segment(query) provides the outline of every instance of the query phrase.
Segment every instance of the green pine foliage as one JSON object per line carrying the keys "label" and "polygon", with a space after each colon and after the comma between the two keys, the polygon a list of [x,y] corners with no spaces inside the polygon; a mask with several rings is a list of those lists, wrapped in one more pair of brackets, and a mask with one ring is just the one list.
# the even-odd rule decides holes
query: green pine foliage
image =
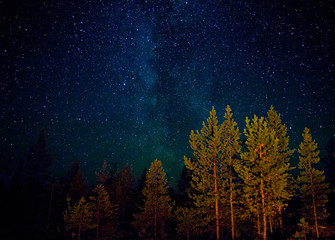
{"label": "green pine foliage", "polygon": [[215,110],[213,106],[210,116],[207,120],[207,125],[204,121],[201,132],[191,130],[190,141],[191,148],[194,152],[193,155],[193,159],[184,157],[185,164],[192,174],[192,180],[191,184],[195,193],[191,194],[190,196],[193,200],[199,215],[205,214],[207,222],[211,224],[214,222],[216,233],[216,238],[219,239],[220,229],[219,220],[220,222],[220,207],[219,205],[224,197],[226,184],[224,180],[226,169],[223,160],[224,159],[222,138],[223,128],[218,123]]}
{"label": "green pine foliage", "polygon": [[[282,174],[274,174],[275,181],[272,181],[271,188],[272,192],[271,196],[271,200],[272,204],[269,209],[269,220],[273,220],[271,218],[277,216],[279,221],[281,232],[282,230],[282,211],[287,205],[287,201],[291,199],[293,195],[293,186],[289,183],[294,181],[292,181],[292,177],[289,173],[290,169],[291,170],[295,168],[290,167],[289,161],[291,157],[295,150],[294,149],[290,150],[289,147],[289,136],[287,136],[287,129],[285,125],[286,124],[282,124],[280,116],[274,109],[272,105],[269,111],[268,110],[266,121],[269,128],[274,130],[275,138],[278,139],[278,152],[279,156],[277,160],[276,167],[277,171]],[[272,224],[270,224],[271,233],[272,231]]]}
{"label": "green pine foliage", "polygon": [[300,195],[303,202],[302,214],[310,223],[314,223],[314,227],[315,233],[317,238],[319,238],[319,222],[325,219],[327,215],[326,212],[325,206],[328,200],[327,194],[329,193],[329,184],[325,182],[324,172],[313,167],[320,162],[319,153],[317,149],[317,143],[313,140],[308,128],[305,128],[303,134],[302,133],[303,139],[299,147],[299,164],[300,174],[298,177],[298,181],[300,185]]}
{"label": "green pine foliage", "polygon": [[189,240],[191,236],[198,236],[202,233],[201,229],[205,223],[201,223],[201,217],[200,220],[196,209],[192,208],[184,207],[177,207],[177,208],[174,214],[175,219],[177,223],[178,224],[176,229],[179,235],[184,236],[186,236],[187,240]]}
{"label": "green pine foliage", "polygon": [[96,239],[109,239],[115,234],[117,225],[117,212],[118,206],[111,204],[108,193],[104,185],[100,184],[93,189],[93,194],[89,198],[92,205],[96,227]]}
{"label": "green pine foliage", "polygon": [[162,166],[161,161],[155,159],[151,165],[146,175],[146,179],[144,187],[142,191],[144,198],[144,205],[140,208],[140,212],[134,215],[135,220],[133,224],[140,232],[140,235],[148,235],[152,238],[157,239],[165,239],[166,237],[165,224],[167,220],[171,218],[171,215],[173,204],[170,197],[168,193],[168,189],[167,185],[166,174]]}
{"label": "green pine foliage", "polygon": [[301,231],[296,231],[294,235],[292,236],[297,239],[302,239],[307,240],[307,235],[309,232],[309,223],[305,220],[304,216],[302,219],[301,217],[299,224],[298,222],[298,226],[300,230]]}
{"label": "green pine foliage", "polygon": [[67,230],[72,232],[72,238],[76,235],[77,235],[77,239],[80,240],[82,232],[96,227],[96,224],[94,222],[94,215],[93,211],[92,206],[89,202],[86,201],[84,197],[81,197],[81,198],[77,203],[72,206],[70,204],[70,198],[68,198],[68,210],[64,213],[63,217],[66,224],[66,228]]}
{"label": "green pine foliage", "polygon": [[224,201],[229,204],[230,221],[232,237],[233,240],[235,239],[235,235],[236,207],[235,207],[239,193],[237,185],[237,177],[234,166],[240,164],[239,156],[241,149],[241,145],[239,141],[240,137],[239,129],[236,122],[234,121],[230,106],[228,104],[224,117],[224,121],[221,127],[222,131],[222,136],[221,136],[223,159],[226,169],[224,178],[227,179],[227,186],[225,192],[229,194]]}
{"label": "green pine foliage", "polygon": [[269,127],[263,117],[259,118],[254,115],[252,122],[246,117],[246,128],[244,133],[247,138],[246,145],[246,151],[241,154],[242,164],[236,167],[243,182],[243,195],[246,203],[251,214],[257,219],[256,223],[259,235],[260,233],[261,222],[263,227],[262,235],[263,239],[266,239],[267,229],[267,217],[269,214],[269,207],[273,204],[272,199],[273,189],[271,188],[274,183],[275,185],[275,176],[278,175],[283,174],[284,170],[277,167],[279,155],[278,139],[275,136],[275,131]]}

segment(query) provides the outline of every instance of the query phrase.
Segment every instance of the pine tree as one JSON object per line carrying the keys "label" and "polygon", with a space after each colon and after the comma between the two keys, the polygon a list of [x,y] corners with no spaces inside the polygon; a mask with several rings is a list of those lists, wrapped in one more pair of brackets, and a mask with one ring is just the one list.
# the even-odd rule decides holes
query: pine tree
{"label": "pine tree", "polygon": [[115,178],[112,184],[111,189],[112,190],[111,199],[113,203],[118,205],[118,210],[119,232],[119,237],[121,234],[125,238],[132,238],[128,235],[130,234],[129,229],[131,228],[130,224],[132,220],[133,215],[133,211],[135,207],[135,201],[136,201],[134,184],[135,178],[132,173],[132,170],[127,163],[124,167],[119,175]]}
{"label": "pine tree", "polygon": [[178,207],[175,212],[174,215],[176,220],[178,224],[177,227],[177,232],[181,235],[186,235],[187,240],[189,240],[191,235],[198,235],[201,233],[200,228],[204,225],[201,221],[203,220],[198,216],[197,210],[193,208],[183,207]]}
{"label": "pine tree", "polygon": [[117,207],[117,205],[112,205],[110,201],[108,193],[104,185],[100,184],[93,189],[93,196],[90,196],[89,198],[93,208],[96,227],[96,239],[109,239],[116,230]]}
{"label": "pine tree", "polygon": [[301,198],[304,203],[303,210],[303,214],[308,221],[309,222],[314,222],[316,237],[319,238],[319,221],[325,219],[325,206],[328,200],[327,195],[329,192],[329,184],[325,182],[324,172],[314,168],[313,165],[317,164],[320,160],[319,156],[319,152],[317,149],[317,143],[313,140],[308,128],[304,128],[303,140],[299,147],[299,164],[300,174],[298,177],[298,182],[301,184],[300,191]]}
{"label": "pine tree", "polygon": [[103,164],[102,167],[98,173],[96,170],[95,174],[98,182],[105,184],[107,180],[111,177],[111,173],[107,168],[107,162],[105,159]]}
{"label": "pine tree", "polygon": [[235,240],[235,220],[234,205],[236,201],[237,190],[236,185],[236,179],[235,181],[236,176],[235,172],[234,165],[239,164],[238,156],[241,150],[241,146],[239,142],[240,136],[239,129],[236,122],[234,121],[232,112],[228,104],[224,118],[225,119],[222,125],[222,142],[223,144],[222,149],[224,156],[224,163],[225,161],[227,171],[226,172],[225,178],[228,179],[227,189],[229,193],[229,197],[228,200],[230,208],[230,215],[231,229],[232,239]]}
{"label": "pine tree", "polygon": [[68,210],[64,213],[63,217],[66,224],[66,228],[68,231],[72,231],[72,237],[77,234],[78,238],[76,239],[80,240],[81,236],[81,233],[87,230],[95,228],[96,226],[94,223],[92,205],[85,200],[83,196],[74,206],[71,206],[70,202],[70,198],[68,198]]}
{"label": "pine tree", "polygon": [[49,179],[48,178],[48,172],[47,170],[51,164],[52,160],[52,156],[48,153],[47,148],[46,131],[44,127],[41,127],[38,138],[37,143],[32,146],[23,169],[23,175],[25,176],[26,180],[34,184],[44,182]]}
{"label": "pine tree", "polygon": [[302,239],[307,240],[306,234],[307,235],[309,231],[309,224],[310,223],[306,222],[305,218],[301,218],[299,224],[298,222],[298,227],[302,230],[300,231],[296,231],[294,235],[292,236],[297,239]]}
{"label": "pine tree", "polygon": [[272,193],[272,197],[274,201],[269,217],[270,223],[270,229],[272,233],[272,215],[278,213],[279,220],[281,232],[282,230],[282,210],[287,206],[286,202],[293,196],[292,186],[290,186],[289,181],[293,177],[287,172],[292,169],[289,164],[290,157],[291,157],[295,150],[289,150],[289,136],[287,136],[287,129],[285,125],[286,124],[282,124],[280,116],[274,109],[272,105],[269,111],[268,110],[266,121],[268,127],[274,130],[275,136],[278,140],[278,148],[279,156],[276,168],[281,168],[281,172],[284,174],[275,174],[275,180],[271,187],[273,189]]}
{"label": "pine tree", "polygon": [[[49,182],[51,179],[49,174],[48,169],[52,162],[52,158],[47,149],[47,145],[46,132],[44,127],[41,127],[38,137],[37,142],[30,148],[29,153],[21,169],[20,176],[21,183],[20,184],[22,188],[20,195],[24,198],[23,205],[24,205],[23,212],[20,213],[23,221],[29,224],[34,223],[41,223],[47,222],[47,218],[48,212],[47,208],[48,204],[48,192]],[[22,200],[20,197],[20,201]]]}
{"label": "pine tree", "polygon": [[71,198],[72,203],[76,202],[83,196],[87,193],[87,187],[86,182],[81,171],[80,166],[78,160],[75,160],[72,165],[68,171],[66,175],[65,180],[66,195]]}
{"label": "pine tree", "polygon": [[134,226],[140,229],[141,232],[153,231],[153,238],[157,239],[159,235],[158,232],[158,226],[161,229],[160,238],[163,239],[165,238],[165,222],[171,217],[171,213],[173,204],[169,195],[168,194],[166,175],[163,169],[162,165],[160,161],[156,159],[151,165],[149,171],[147,172],[145,184],[142,192],[144,197],[144,205],[140,208],[141,212],[137,214],[134,214],[135,219]]}
{"label": "pine tree", "polygon": [[267,237],[267,216],[269,212],[268,209],[271,203],[271,185],[274,181],[274,177],[276,174],[281,175],[283,170],[276,168],[279,156],[278,151],[278,140],[275,136],[275,131],[268,127],[263,117],[259,118],[255,116],[254,117],[251,124],[249,118],[246,118],[246,128],[244,133],[247,138],[246,145],[246,151],[241,155],[242,163],[240,166],[235,166],[243,182],[243,194],[248,204],[248,207],[251,213],[255,215],[257,219],[258,234],[260,234],[260,224],[262,220],[263,229],[262,238],[265,240]]}
{"label": "pine tree", "polygon": [[[219,203],[225,188],[225,185],[223,175],[225,171],[223,163],[223,145],[221,140],[223,129],[218,123],[215,110],[213,106],[210,116],[207,120],[207,124],[203,121],[203,127],[201,131],[202,132],[196,131],[196,134],[192,129],[190,137],[190,144],[191,148],[194,152],[193,156],[195,161],[184,157],[186,167],[192,172],[192,187],[196,193],[190,196],[194,201],[194,203],[200,213],[205,213],[209,222],[213,221],[215,222],[216,238],[219,239],[220,233],[220,228]],[[215,209],[214,213],[210,212],[211,209]]]}

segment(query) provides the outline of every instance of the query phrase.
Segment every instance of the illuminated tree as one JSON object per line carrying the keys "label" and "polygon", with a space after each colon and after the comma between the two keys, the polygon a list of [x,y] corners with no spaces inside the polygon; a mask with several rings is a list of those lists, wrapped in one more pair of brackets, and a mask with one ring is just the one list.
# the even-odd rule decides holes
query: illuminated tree
{"label": "illuminated tree", "polygon": [[112,205],[110,201],[108,193],[104,185],[100,184],[93,189],[93,196],[90,196],[89,198],[93,208],[96,227],[96,239],[109,239],[116,230],[117,207],[117,205]]}
{"label": "illuminated tree", "polygon": [[165,222],[171,217],[171,213],[173,204],[169,195],[168,194],[166,175],[162,166],[161,161],[156,159],[151,165],[149,171],[147,172],[145,184],[142,193],[144,197],[144,203],[143,207],[140,207],[141,212],[137,214],[134,214],[135,219],[134,226],[142,232],[148,232],[152,235],[153,230],[153,238],[157,240],[158,234],[158,229],[160,226],[160,239],[165,238]]}
{"label": "illuminated tree", "polygon": [[281,123],[280,115],[274,109],[272,105],[270,109],[267,113],[267,118],[265,119],[268,127],[274,130],[275,136],[278,140],[278,152],[279,156],[277,160],[276,168],[281,168],[281,174],[277,174],[273,177],[275,178],[271,185],[271,189],[273,190],[271,195],[272,199],[272,206],[270,206],[269,218],[270,224],[270,230],[272,234],[272,218],[275,213],[278,213],[279,220],[281,232],[282,230],[282,209],[287,206],[286,202],[293,196],[293,191],[292,187],[289,183],[289,180],[293,177],[287,172],[292,169],[289,164],[290,157],[291,157],[295,150],[289,150],[289,136],[287,136],[287,129],[285,125]]}
{"label": "illuminated tree", "polygon": [[68,210],[64,213],[63,217],[66,224],[66,228],[68,231],[72,231],[72,236],[77,235],[77,239],[80,240],[81,236],[81,233],[87,230],[95,228],[96,226],[94,223],[94,215],[92,207],[92,205],[85,200],[83,196],[77,203],[72,206],[71,206],[70,202],[70,198],[68,198]]}
{"label": "illuminated tree", "polygon": [[222,125],[222,151],[224,155],[224,162],[226,165],[226,169],[227,169],[225,177],[229,181],[227,185],[229,196],[228,200],[230,208],[230,213],[231,229],[232,239],[235,240],[235,222],[234,205],[236,201],[237,190],[236,185],[236,179],[235,181],[236,176],[235,172],[234,165],[239,164],[238,156],[241,150],[241,146],[239,142],[240,136],[239,129],[236,122],[234,121],[233,116],[231,112],[230,106],[228,104],[224,118],[225,119]]}
{"label": "illuminated tree", "polygon": [[313,168],[313,165],[319,163],[320,159],[319,156],[319,152],[317,149],[317,143],[313,140],[308,128],[304,128],[303,140],[299,147],[299,164],[300,174],[298,177],[298,182],[301,184],[300,191],[301,198],[304,203],[302,211],[304,217],[310,222],[314,222],[316,237],[319,238],[319,220],[323,220],[326,216],[325,211],[326,213],[325,206],[328,200],[327,195],[329,192],[329,184],[325,182],[324,172]]}
{"label": "illuminated tree", "polygon": [[274,181],[274,177],[283,173],[284,170],[276,167],[278,162],[279,155],[278,150],[278,140],[275,136],[275,133],[273,129],[269,128],[263,117],[259,118],[255,116],[254,117],[251,124],[249,118],[246,118],[246,128],[244,133],[247,138],[246,145],[246,151],[241,156],[242,160],[242,164],[236,167],[243,182],[243,194],[248,204],[249,211],[257,216],[257,224],[258,234],[260,234],[260,224],[262,220],[263,231],[262,236],[264,240],[267,238],[267,218],[269,206],[271,206],[273,199],[270,197],[272,193],[271,185]]}
{"label": "illuminated tree", "polygon": [[[223,150],[223,144],[221,140],[223,131],[223,128],[218,123],[215,110],[213,106],[210,116],[207,120],[207,124],[203,121],[203,127],[201,131],[202,132],[196,131],[196,134],[192,129],[190,137],[190,145],[192,150],[194,151],[193,156],[194,160],[184,157],[186,167],[192,172],[192,181],[191,185],[195,192],[194,194],[190,194],[198,211],[207,215],[207,220],[210,222],[215,221],[216,237],[218,240],[220,233],[219,218],[220,220],[219,211],[219,203],[223,196],[225,187],[224,178],[224,170],[225,172],[223,161],[224,156],[222,152]],[[215,213],[211,212],[211,209],[215,209]]]}

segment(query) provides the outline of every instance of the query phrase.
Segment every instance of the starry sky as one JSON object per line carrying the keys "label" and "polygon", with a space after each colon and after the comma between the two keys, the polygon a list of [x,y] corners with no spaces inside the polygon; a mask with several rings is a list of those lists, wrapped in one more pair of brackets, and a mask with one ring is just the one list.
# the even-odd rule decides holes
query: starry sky
{"label": "starry sky", "polygon": [[144,0],[85,0],[81,1],[29,0],[16,1],[0,0],[0,153],[1,173],[10,175],[36,139],[41,125],[46,127],[49,151],[53,157],[52,173],[63,175],[74,159],[78,159],[87,178],[94,179],[94,171],[106,160],[121,169],[127,161],[138,175],[156,158],[162,161],[169,183],[176,183],[183,165],[183,155],[191,156],[188,140],[191,129],[201,129],[202,123],[208,116],[213,105],[216,109],[221,122],[227,105],[231,106],[235,119],[243,131],[246,116],[264,116],[272,104],[280,114],[288,129],[292,148],[297,148],[302,139],[301,134],[305,126],[310,127],[313,138],[319,143],[319,148],[323,150],[327,141],[335,135],[335,85],[334,81],[335,63],[334,33],[335,1],[256,1]]}

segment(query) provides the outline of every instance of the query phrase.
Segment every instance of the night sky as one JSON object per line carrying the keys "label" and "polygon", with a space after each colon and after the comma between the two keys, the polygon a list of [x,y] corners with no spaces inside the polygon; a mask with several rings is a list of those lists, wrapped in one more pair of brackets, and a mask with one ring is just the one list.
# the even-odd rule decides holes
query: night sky
{"label": "night sky", "polygon": [[282,120],[287,126],[292,148],[297,148],[302,139],[301,134],[305,126],[310,128],[313,137],[319,144],[319,149],[323,150],[328,140],[335,135],[335,58],[334,35],[335,1],[315,1],[272,1],[245,1],[148,0],[110,1],[104,0],[62,1],[0,0],[0,148],[1,174],[10,175],[36,139],[41,125],[46,127],[49,152],[53,155],[52,173],[62,176],[70,166],[74,159],[78,159],[87,178],[94,179],[94,172],[106,160],[120,168],[128,161],[138,176],[156,158],[162,161],[168,179],[173,185],[177,180],[183,165],[183,155],[190,156],[189,139],[190,130],[202,129],[202,123],[208,116],[213,105],[222,123],[226,105],[231,106],[236,120],[243,132],[246,116],[251,117],[255,114],[265,116],[271,105],[282,115]]}

